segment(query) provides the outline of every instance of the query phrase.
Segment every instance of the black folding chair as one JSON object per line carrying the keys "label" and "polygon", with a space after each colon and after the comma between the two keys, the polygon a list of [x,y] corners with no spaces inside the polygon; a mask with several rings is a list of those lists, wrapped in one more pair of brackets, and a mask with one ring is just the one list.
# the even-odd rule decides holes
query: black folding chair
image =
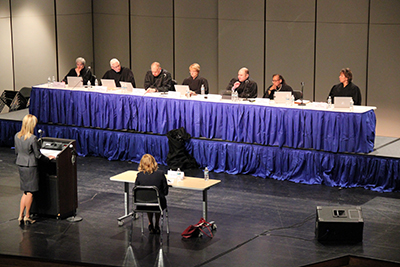
{"label": "black folding chair", "polygon": [[4,90],[0,97],[1,101],[0,102],[0,112],[2,112],[4,107],[6,107],[10,110],[8,111],[12,111],[11,108],[13,100],[17,94],[19,92],[15,91],[9,90]]}
{"label": "black folding chair", "polygon": [[10,107],[10,111],[14,111],[24,109],[28,107],[29,107],[30,100],[30,96],[32,88],[30,87],[23,87],[17,93],[13,99],[11,104]]}
{"label": "black folding chair", "polygon": [[168,210],[166,207],[163,211],[160,200],[159,191],[156,186],[135,186],[133,189],[133,204],[134,210],[133,208],[134,213],[141,213],[142,217],[141,228],[141,232],[143,235],[144,224],[143,213],[161,213],[161,226],[160,233],[162,237],[164,217],[165,216],[167,220],[167,234],[169,234],[169,227]]}
{"label": "black folding chair", "polygon": [[296,100],[301,99],[303,96],[302,92],[300,91],[293,90],[295,91],[293,91],[293,95],[295,99]]}

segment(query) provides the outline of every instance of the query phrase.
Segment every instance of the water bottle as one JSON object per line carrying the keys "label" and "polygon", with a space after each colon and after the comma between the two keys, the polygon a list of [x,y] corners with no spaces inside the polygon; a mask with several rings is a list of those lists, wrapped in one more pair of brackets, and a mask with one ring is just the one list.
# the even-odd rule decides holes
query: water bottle
{"label": "water bottle", "polygon": [[331,96],[329,96],[327,101],[328,105],[328,108],[329,110],[332,106],[332,101]]}
{"label": "water bottle", "polygon": [[177,170],[177,177],[179,181],[182,181],[183,179],[182,173],[179,167]]}
{"label": "water bottle", "polygon": [[294,106],[294,103],[295,99],[293,94],[291,97],[291,106]]}
{"label": "water bottle", "polygon": [[354,111],[354,103],[352,99],[350,102],[350,111]]}
{"label": "water bottle", "polygon": [[55,82],[55,78],[56,77],[52,76],[52,81],[53,85]]}
{"label": "water bottle", "polygon": [[95,86],[98,86],[98,81],[99,80],[95,79]]}
{"label": "water bottle", "polygon": [[238,93],[236,89],[235,89],[231,91],[233,92],[232,93],[231,98],[232,102],[237,102],[238,100]]}
{"label": "water bottle", "polygon": [[90,80],[88,80],[87,85],[88,88],[91,88],[91,84]]}
{"label": "water bottle", "polygon": [[51,87],[51,79],[49,75],[48,79],[48,83],[47,81],[48,84],[48,87]]}
{"label": "water bottle", "polygon": [[204,180],[207,181],[209,180],[209,171],[207,167],[204,169]]}
{"label": "water bottle", "polygon": [[201,86],[201,95],[205,95],[205,88],[203,83]]}
{"label": "water bottle", "polygon": [[289,106],[290,102],[289,96],[287,93],[286,98],[286,104],[285,102],[286,106]]}

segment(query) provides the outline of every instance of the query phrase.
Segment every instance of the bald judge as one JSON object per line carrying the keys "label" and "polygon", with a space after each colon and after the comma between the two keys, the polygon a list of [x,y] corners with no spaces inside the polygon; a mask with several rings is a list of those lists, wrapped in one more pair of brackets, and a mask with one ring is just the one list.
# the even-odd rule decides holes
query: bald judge
{"label": "bald judge", "polygon": [[236,78],[231,79],[226,89],[227,94],[232,92],[232,90],[237,90],[239,98],[256,98],[257,96],[257,89],[258,91],[257,83],[249,78],[249,71],[247,68],[243,67],[238,72],[238,77]]}
{"label": "bald judge", "polygon": [[147,91],[148,92],[163,92],[174,91],[174,88],[171,88],[172,82],[172,78],[170,73],[166,70],[161,68],[160,63],[154,61],[151,65],[151,69],[146,73],[144,83],[144,87]]}

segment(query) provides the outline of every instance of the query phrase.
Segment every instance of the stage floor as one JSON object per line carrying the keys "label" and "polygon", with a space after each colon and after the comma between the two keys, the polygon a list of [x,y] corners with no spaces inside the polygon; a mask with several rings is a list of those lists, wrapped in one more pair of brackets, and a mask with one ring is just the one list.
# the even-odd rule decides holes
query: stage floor
{"label": "stage floor", "polygon": [[[118,227],[117,218],[124,213],[123,196],[123,184],[116,182],[110,182],[109,177],[119,173],[137,168],[137,164],[129,162],[111,161],[97,157],[78,158],[78,188],[79,206],[77,215],[83,218],[82,222],[71,223],[66,220],[58,220],[50,218],[38,218],[37,223],[29,226],[19,227],[17,221],[20,197],[18,169],[14,163],[14,150],[0,146],[0,254],[31,257],[46,260],[59,260],[77,263],[89,263],[114,266],[127,266],[154,266],[160,260],[167,266],[299,266],[347,255],[381,259],[400,263],[400,193],[380,193],[360,188],[343,189],[321,185],[305,185],[271,179],[264,179],[246,175],[230,175],[223,173],[210,173],[211,177],[223,181],[208,191],[209,207],[209,218],[217,223],[218,228],[213,239],[205,237],[191,240],[183,240],[180,234],[188,225],[196,223],[202,215],[201,192],[187,190],[171,189],[168,198],[171,231],[169,237],[164,233],[164,245],[160,256],[159,236],[150,235],[146,229],[143,237],[140,232],[140,220],[132,221],[126,220],[124,226]],[[316,206],[362,206],[364,223],[363,242],[355,245],[340,244],[334,245],[325,245],[318,242],[314,235]],[[186,173],[191,176],[201,177],[201,170],[194,170]]]}

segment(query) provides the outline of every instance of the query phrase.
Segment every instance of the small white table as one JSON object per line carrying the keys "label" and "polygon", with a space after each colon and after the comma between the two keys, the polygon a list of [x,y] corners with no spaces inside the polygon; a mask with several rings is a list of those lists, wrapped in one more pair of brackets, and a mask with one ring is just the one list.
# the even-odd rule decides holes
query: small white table
{"label": "small white table", "polygon": [[[211,179],[206,181],[202,178],[186,177],[181,181],[176,178],[174,179],[169,179],[167,174],[166,176],[169,186],[174,188],[187,189],[191,190],[202,191],[203,195],[203,217],[207,222],[207,215],[208,211],[207,204],[207,192],[209,188],[221,182],[221,180]],[[129,170],[117,175],[110,177],[111,181],[124,182],[124,194],[125,214],[118,218],[118,225],[123,225],[123,220],[133,215],[129,208],[129,184],[135,182],[138,171]]]}

